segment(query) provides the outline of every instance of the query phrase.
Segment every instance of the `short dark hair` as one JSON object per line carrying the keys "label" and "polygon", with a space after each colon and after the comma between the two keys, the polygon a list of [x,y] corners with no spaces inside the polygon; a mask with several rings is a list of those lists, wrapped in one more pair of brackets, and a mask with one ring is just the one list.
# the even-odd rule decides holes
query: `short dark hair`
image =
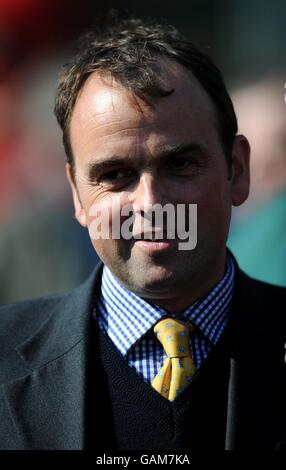
{"label": "short dark hair", "polygon": [[102,31],[93,29],[79,38],[78,45],[78,51],[70,61],[64,65],[60,75],[57,89],[55,105],[55,114],[58,122],[63,132],[63,139],[67,160],[74,171],[74,162],[69,133],[69,126],[72,113],[78,94],[90,74],[96,71],[101,74],[109,74],[128,89],[142,98],[149,96],[167,96],[174,90],[167,90],[160,76],[160,70],[158,66],[158,58],[170,58],[190,70],[206,91],[214,104],[218,121],[218,129],[224,153],[230,166],[233,141],[237,131],[237,121],[232,102],[228,93],[221,73],[207,54],[181,35],[175,27],[169,25],[161,24],[149,19],[128,18],[110,24]]}

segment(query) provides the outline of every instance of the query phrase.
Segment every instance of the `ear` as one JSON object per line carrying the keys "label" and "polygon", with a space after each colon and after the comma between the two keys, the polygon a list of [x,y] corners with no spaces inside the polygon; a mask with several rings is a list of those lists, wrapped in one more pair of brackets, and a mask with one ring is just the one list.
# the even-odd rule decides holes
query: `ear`
{"label": "ear", "polygon": [[66,170],[66,174],[70,187],[71,187],[74,206],[75,212],[75,217],[80,224],[84,227],[87,227],[87,220],[85,211],[80,200],[79,195],[71,165],[67,163],[66,164],[65,168]]}
{"label": "ear", "polygon": [[232,184],[232,203],[234,206],[238,206],[242,204],[247,198],[249,194],[250,180],[249,160],[250,158],[250,146],[248,141],[246,137],[242,135],[237,135],[234,141],[232,151],[232,174],[231,178]]}

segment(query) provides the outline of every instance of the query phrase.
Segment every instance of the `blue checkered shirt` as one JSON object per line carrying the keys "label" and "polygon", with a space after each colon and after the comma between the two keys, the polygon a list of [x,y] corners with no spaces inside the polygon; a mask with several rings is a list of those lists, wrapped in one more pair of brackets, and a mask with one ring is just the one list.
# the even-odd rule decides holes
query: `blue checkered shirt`
{"label": "blue checkered shirt", "polygon": [[130,366],[135,368],[142,378],[150,384],[152,380],[161,368],[166,357],[166,353],[153,331],[154,325],[165,316],[178,318],[182,321],[188,321],[197,327],[190,337],[190,350],[197,369],[199,369],[219,340],[228,320],[233,290],[235,267],[231,256],[227,251],[227,259],[225,275],[209,293],[188,307],[178,315],[173,315],[162,308],[146,301],[127,289],[116,279],[108,268],[104,265],[101,282],[101,292],[95,308],[94,315],[101,329],[106,332],[118,350],[127,360]]}

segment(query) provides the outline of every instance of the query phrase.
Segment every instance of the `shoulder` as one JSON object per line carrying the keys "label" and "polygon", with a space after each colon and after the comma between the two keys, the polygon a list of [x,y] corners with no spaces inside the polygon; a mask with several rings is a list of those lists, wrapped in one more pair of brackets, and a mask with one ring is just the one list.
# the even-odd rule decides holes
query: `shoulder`
{"label": "shoulder", "polygon": [[272,307],[278,307],[278,301],[281,300],[284,304],[285,309],[286,307],[286,287],[276,285],[261,281],[251,277],[244,272],[239,270],[238,276],[238,281],[239,287],[245,295],[259,303],[265,302],[274,306]]}
{"label": "shoulder", "polygon": [[[37,299],[24,301],[0,307],[0,383],[3,384],[9,382],[26,375],[30,372],[30,368],[23,360],[18,351],[18,347],[25,343],[27,340],[41,330],[42,326],[46,324],[52,316],[53,312],[57,311],[60,312],[59,306],[65,296],[61,295],[53,295],[55,296],[43,297]],[[52,344],[50,340],[47,341]]]}
{"label": "shoulder", "polygon": [[3,342],[7,345],[12,343],[16,344],[24,340],[32,334],[48,319],[52,312],[59,309],[59,306],[67,296],[69,296],[72,291],[61,294],[57,294],[40,297],[35,299],[27,300],[6,305],[0,307],[0,349]]}
{"label": "shoulder", "polygon": [[230,251],[228,250],[233,261],[235,270],[234,285],[234,301],[242,307],[251,306],[254,310],[261,309],[263,310],[271,308],[272,310],[277,308],[280,303],[285,312],[286,306],[286,287],[284,287],[272,284],[253,278],[241,269],[236,259]]}
{"label": "shoulder", "polygon": [[3,346],[9,344],[12,346],[21,343],[35,333],[46,324],[59,328],[61,324],[66,325],[74,326],[76,320],[82,311],[88,311],[92,300],[95,295],[94,288],[101,273],[102,265],[98,264],[84,283],[74,288],[58,294],[52,294],[33,299],[2,306],[0,308],[0,353]]}
{"label": "shoulder", "polygon": [[42,324],[46,322],[51,315],[55,313],[59,316],[63,315],[69,318],[73,316],[79,310],[88,309],[90,303],[94,299],[101,275],[103,264],[98,263],[85,281],[77,287],[55,294],[51,294],[36,298],[22,301],[0,306],[0,338],[3,334],[7,339],[11,334],[15,336],[16,342],[22,341],[20,337],[26,337],[35,332]]}
{"label": "shoulder", "polygon": [[87,280],[80,286],[60,294],[54,294],[0,307],[0,383],[7,383],[31,372],[30,363],[39,367],[63,354],[88,335],[91,315],[95,301],[97,297],[96,292],[101,266],[96,267]]}
{"label": "shoulder", "polygon": [[280,338],[281,342],[285,343],[286,317],[286,288],[258,280],[251,277],[239,269],[236,275],[233,298],[233,305],[237,323],[240,324],[243,334],[248,330],[250,338],[259,337],[261,341],[268,341],[272,339],[274,341]]}

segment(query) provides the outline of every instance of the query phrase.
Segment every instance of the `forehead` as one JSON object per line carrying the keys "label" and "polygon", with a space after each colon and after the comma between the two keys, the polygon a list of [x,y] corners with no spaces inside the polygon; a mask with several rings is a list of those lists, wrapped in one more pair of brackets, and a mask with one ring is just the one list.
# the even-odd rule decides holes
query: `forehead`
{"label": "forehead", "polygon": [[75,154],[83,144],[88,151],[89,143],[93,145],[95,139],[99,145],[102,140],[109,143],[132,136],[137,140],[153,133],[178,140],[185,140],[189,137],[200,139],[204,133],[207,139],[208,132],[217,134],[217,122],[214,106],[209,96],[197,79],[187,69],[172,61],[163,61],[161,65],[161,75],[167,88],[174,90],[169,96],[148,98],[149,104],[138,97],[112,78],[94,73],[90,75],[79,94],[71,117],[70,130],[71,145]]}

